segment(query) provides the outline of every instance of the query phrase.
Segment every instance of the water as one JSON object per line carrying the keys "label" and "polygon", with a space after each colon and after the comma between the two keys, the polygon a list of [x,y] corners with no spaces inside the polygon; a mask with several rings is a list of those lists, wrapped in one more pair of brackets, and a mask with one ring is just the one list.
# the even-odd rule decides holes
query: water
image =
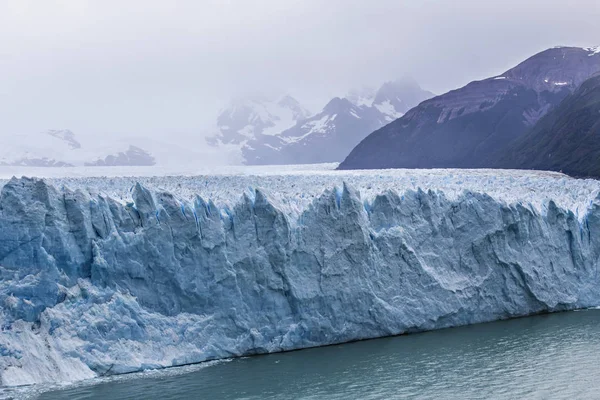
{"label": "water", "polygon": [[437,331],[278,354],[245,358],[210,366],[190,373],[175,375],[163,371],[149,378],[132,377],[112,380],[95,385],[82,385],[43,394],[40,399],[320,399],[516,399],[575,399],[600,398],[600,310],[545,315]]}

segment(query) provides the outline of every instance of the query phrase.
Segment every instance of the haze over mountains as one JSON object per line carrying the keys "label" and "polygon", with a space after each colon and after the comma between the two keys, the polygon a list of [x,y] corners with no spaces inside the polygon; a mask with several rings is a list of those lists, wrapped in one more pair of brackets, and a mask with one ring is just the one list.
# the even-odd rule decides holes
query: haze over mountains
{"label": "haze over mountains", "polygon": [[[464,87],[423,102],[400,119],[372,133],[353,150],[341,165],[339,169],[374,168],[471,168],[494,167],[494,162],[512,142],[533,128],[540,119],[572,93],[587,79],[600,69],[600,51],[596,48],[557,47],[537,54],[502,74],[480,81],[473,82]],[[504,167],[517,167],[505,162]]]}
{"label": "haze over mountains", "polygon": [[55,129],[35,133],[10,135],[0,141],[0,166],[9,167],[10,171],[18,172],[20,167],[128,167],[149,167],[166,168],[174,172],[183,167],[185,169],[208,166],[236,164],[236,160],[223,152],[208,151],[204,145],[198,146],[198,142],[203,142],[202,138],[170,135],[161,140],[143,135],[117,135],[113,134],[91,135],[86,132],[79,133],[66,129]]}
{"label": "haze over mountains", "polygon": [[61,130],[50,130],[36,134],[22,135],[14,135],[0,150],[0,166],[62,167],[85,166],[148,166],[156,164],[152,155],[137,144],[132,144],[125,142],[117,142],[97,140],[91,141],[87,138],[83,141],[70,130],[65,129]]}
{"label": "haze over mountains", "polygon": [[217,159],[223,164],[263,165],[268,164],[304,164],[342,161],[339,169],[408,168],[487,168],[542,169],[561,171],[578,176],[600,176],[600,148],[597,144],[600,113],[597,102],[600,82],[600,47],[556,47],[538,53],[505,72],[435,97],[411,79],[405,78],[385,83],[376,90],[364,89],[331,99],[318,113],[312,113],[297,100],[288,95],[275,100],[258,96],[235,100],[217,116],[214,134],[206,139],[210,150],[202,152],[202,136],[183,140],[173,137],[160,142],[145,137],[112,139],[81,137],[69,130],[51,130],[31,135],[15,135],[0,151],[0,166],[68,167],[73,166],[101,166],[206,165]]}
{"label": "haze over mountains", "polygon": [[422,101],[434,95],[420,88],[414,80],[405,78],[396,81],[384,83],[378,90],[353,91],[347,97],[341,98],[337,97],[330,100],[319,113],[312,115],[289,95],[273,103],[265,99],[254,99],[238,100],[220,114],[218,118],[218,133],[207,140],[217,148],[239,148],[241,159],[245,164],[299,164],[341,161],[350,150],[372,131],[394,120]]}

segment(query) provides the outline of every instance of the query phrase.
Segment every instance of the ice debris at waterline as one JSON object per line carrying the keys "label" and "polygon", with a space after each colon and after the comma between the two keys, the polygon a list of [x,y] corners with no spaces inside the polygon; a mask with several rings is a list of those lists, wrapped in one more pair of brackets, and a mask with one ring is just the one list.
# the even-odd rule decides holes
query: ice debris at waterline
{"label": "ice debris at waterline", "polygon": [[[178,193],[162,192],[137,184],[131,188],[131,201],[117,201],[95,190],[59,188],[47,181],[25,178],[6,181],[0,195],[0,375],[2,386],[54,381],[68,381],[250,354],[281,351],[494,320],[535,313],[599,306],[600,206],[597,181],[573,180],[560,175],[529,174],[519,187],[505,190],[516,195],[511,203],[485,193],[468,191],[450,196],[440,190],[406,189],[390,178],[388,188],[367,183],[386,173],[381,171],[356,177],[334,173],[291,178],[275,196],[266,188],[247,190],[228,206],[200,197],[177,198]],[[330,188],[306,202],[283,201],[292,190],[294,179],[329,181]],[[539,208],[519,199],[544,199],[550,192],[557,199],[540,201]],[[260,185],[269,179],[245,177]],[[441,174],[440,188],[449,183]],[[341,177],[353,183],[337,185]],[[489,191],[503,194],[502,186]]]}

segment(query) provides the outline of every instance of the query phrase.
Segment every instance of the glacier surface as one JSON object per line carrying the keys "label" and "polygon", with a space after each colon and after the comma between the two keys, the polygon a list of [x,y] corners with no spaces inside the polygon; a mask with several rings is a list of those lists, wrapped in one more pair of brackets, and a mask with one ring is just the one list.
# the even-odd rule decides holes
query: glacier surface
{"label": "glacier surface", "polygon": [[274,352],[502,319],[536,313],[599,306],[600,202],[598,181],[572,179],[560,174],[520,171],[395,170],[383,171],[331,171],[328,166],[304,170],[283,168],[207,175],[167,177],[25,178],[0,181],[0,377],[2,386],[76,380],[259,353]]}

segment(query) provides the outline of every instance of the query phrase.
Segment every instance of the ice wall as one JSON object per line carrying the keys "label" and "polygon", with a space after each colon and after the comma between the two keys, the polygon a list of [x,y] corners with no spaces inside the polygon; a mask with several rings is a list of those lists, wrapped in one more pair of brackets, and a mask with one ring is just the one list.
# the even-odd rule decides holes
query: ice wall
{"label": "ice wall", "polygon": [[0,376],[3,385],[72,380],[249,354],[281,351],[501,319],[549,311],[559,311],[600,305],[597,270],[600,251],[600,199],[577,197],[573,203],[589,205],[577,215],[549,200],[539,210],[526,204],[505,202],[485,194],[468,191],[448,198],[442,191],[386,190],[365,199],[349,184],[325,190],[298,209],[283,205],[264,190],[246,191],[233,206],[221,206],[201,197],[181,199],[175,193],[152,191],[139,184],[132,188],[132,203],[121,202],[84,190],[59,189],[43,180],[23,178],[5,183],[0,196]]}

